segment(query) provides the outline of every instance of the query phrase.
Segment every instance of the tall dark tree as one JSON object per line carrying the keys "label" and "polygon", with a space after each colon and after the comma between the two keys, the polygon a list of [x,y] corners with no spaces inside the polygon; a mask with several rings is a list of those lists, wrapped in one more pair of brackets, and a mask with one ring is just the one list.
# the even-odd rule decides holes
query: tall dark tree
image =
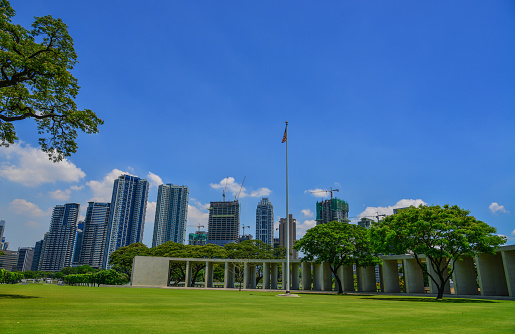
{"label": "tall dark tree", "polygon": [[98,133],[98,126],[104,123],[90,109],[78,110],[75,100],[80,87],[71,72],[77,61],[77,56],[66,24],[50,16],[36,17],[30,30],[12,22],[15,13],[8,0],[0,0],[0,146],[8,146],[18,139],[15,128],[16,123],[25,119],[32,119],[36,120],[41,149],[49,154],[52,161],[59,161],[77,151],[77,130],[87,133]]}
{"label": "tall dark tree", "polygon": [[321,224],[309,229],[303,237],[295,243],[294,248],[306,254],[301,261],[313,261],[317,263],[328,263],[336,281],[339,295],[343,293],[343,288],[341,280],[338,274],[339,268],[346,265],[354,265],[362,267],[379,264],[380,262],[379,258],[374,255],[370,247],[370,243],[369,236],[366,229],[360,226],[343,222],[338,222],[334,221],[326,224]]}
{"label": "tall dark tree", "polygon": [[[385,217],[380,223],[371,226],[371,240],[376,251],[385,254],[411,254],[416,260],[418,264],[436,286],[438,290],[437,299],[442,299],[445,287],[454,270],[454,263],[464,256],[473,256],[479,253],[493,253],[497,247],[505,243],[507,238],[495,235],[496,229],[470,215],[470,211],[454,206],[445,205],[441,207],[437,205],[431,206],[420,205],[419,207],[412,207],[401,210],[397,214]],[[426,259],[426,266],[420,261],[423,254]]]}

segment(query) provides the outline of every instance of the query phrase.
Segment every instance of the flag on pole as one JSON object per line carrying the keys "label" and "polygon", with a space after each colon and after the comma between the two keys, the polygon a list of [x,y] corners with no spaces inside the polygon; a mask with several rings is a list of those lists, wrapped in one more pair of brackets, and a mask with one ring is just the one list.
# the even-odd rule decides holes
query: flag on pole
{"label": "flag on pole", "polygon": [[283,138],[282,143],[285,143],[287,140],[287,128],[285,128],[285,130]]}

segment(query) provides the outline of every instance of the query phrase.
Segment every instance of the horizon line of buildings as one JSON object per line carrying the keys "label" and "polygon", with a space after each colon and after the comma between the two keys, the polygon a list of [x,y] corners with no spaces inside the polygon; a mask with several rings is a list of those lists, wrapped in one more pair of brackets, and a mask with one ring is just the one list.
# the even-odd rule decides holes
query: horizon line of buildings
{"label": "horizon line of buildings", "polygon": [[[0,268],[25,271],[29,270],[58,271],[66,267],[88,265],[94,268],[110,269],[109,257],[116,249],[138,242],[142,242],[149,187],[148,181],[132,175],[121,175],[114,181],[111,202],[89,202],[84,221],[78,221],[80,205],[76,203],[69,203],[55,206],[52,213],[49,231],[32,247],[21,247],[16,251],[8,251],[8,244],[3,236],[6,221],[0,220],[0,248],[6,255],[0,257]],[[170,184],[161,184],[158,189],[153,235],[152,248],[169,241],[185,243],[186,226],[188,209],[189,187]],[[210,202],[208,226],[207,231],[200,230],[189,234],[189,245],[215,244],[223,247],[227,243],[253,239],[252,235],[244,233],[240,236],[240,206],[238,200]],[[273,206],[268,197],[264,197],[257,203],[255,232],[256,239],[275,247],[281,246],[286,247],[286,218],[279,218],[279,238],[274,237],[274,215]],[[332,221],[348,221],[348,202],[335,198],[316,203],[316,225]],[[296,219],[290,213],[289,244],[291,250],[296,240]],[[297,251],[292,251],[292,258],[298,258]]]}

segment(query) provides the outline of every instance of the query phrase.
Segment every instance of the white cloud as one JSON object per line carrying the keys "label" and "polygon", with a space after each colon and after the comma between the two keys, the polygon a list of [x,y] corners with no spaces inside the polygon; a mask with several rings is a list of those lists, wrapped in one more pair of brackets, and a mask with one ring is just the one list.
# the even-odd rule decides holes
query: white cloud
{"label": "white cloud", "polygon": [[309,218],[314,216],[314,214],[311,210],[307,209],[303,209],[302,211],[301,209],[301,212],[304,216]]}
{"label": "white cloud", "polygon": [[161,177],[149,171],[147,178],[149,182],[151,187],[158,187],[158,186],[163,184]]}
{"label": "white cloud", "polygon": [[314,220],[304,220],[303,222],[299,224],[298,220],[297,223],[297,240],[301,238],[302,238],[308,229],[312,228],[312,227],[316,226],[316,221]]}
{"label": "white cloud", "polygon": [[50,215],[51,209],[44,211],[39,208],[36,204],[29,202],[24,199],[14,199],[9,205],[9,210],[16,214],[29,216],[34,217],[39,217],[43,216]]}
{"label": "white cloud", "polygon": [[494,214],[501,212],[502,213],[508,213],[508,212],[504,207],[503,205],[499,205],[497,202],[492,202],[489,207],[490,211]]}
{"label": "white cloud", "polygon": [[515,236],[515,231],[514,229],[511,233],[512,236]]}
{"label": "white cloud", "polygon": [[145,220],[145,224],[150,223],[148,222],[153,223],[155,219],[155,215],[156,207],[157,202],[147,202],[146,215]]}
{"label": "white cloud", "polygon": [[74,185],[70,187],[70,189],[76,191],[81,190],[85,187],[83,185],[81,186],[76,186]]}
{"label": "white cloud", "polygon": [[69,199],[71,194],[71,190],[69,189],[65,189],[67,190],[57,190],[49,192],[50,196],[55,199],[63,201],[65,201]]}
{"label": "white cloud", "polygon": [[[199,202],[197,203],[198,207],[194,205],[188,205],[187,225],[193,227],[197,227],[198,225],[202,225],[204,226],[203,230],[207,230],[208,226],[209,213],[205,212],[204,211],[205,205],[204,205]],[[209,204],[206,205],[209,207]]]}
{"label": "white cloud", "polygon": [[[230,192],[233,196],[237,196],[239,192],[240,193],[239,198],[252,197],[261,197],[270,196],[271,190],[267,188],[260,188],[249,193],[248,193],[246,188],[241,185],[242,184],[237,183],[233,177],[228,177],[223,179],[219,183],[215,184],[211,183],[210,186],[214,189],[223,189],[227,188],[226,195]],[[240,192],[241,188],[241,194]]]}
{"label": "white cloud", "polygon": [[54,183],[59,181],[66,182],[77,182],[87,176],[84,172],[74,164],[66,159],[58,163],[54,163],[48,159],[48,155],[40,150],[27,145],[23,146],[17,143],[0,150],[0,156],[6,160],[0,164],[0,176],[14,182],[20,183],[25,186],[37,186],[43,183]]}
{"label": "white cloud", "polygon": [[413,206],[417,207],[422,204],[423,205],[427,205],[427,203],[420,199],[403,199],[399,201],[394,205],[386,207],[368,207],[362,212],[358,216],[359,218],[366,217],[370,218],[374,218],[378,215],[393,215],[393,209],[406,207]]}
{"label": "white cloud", "polygon": [[124,174],[131,175],[130,173],[122,171],[118,169],[114,169],[106,175],[101,181],[90,181],[85,184],[93,191],[93,197],[88,201],[110,202],[111,200],[113,190],[114,180],[118,178],[120,175]]}
{"label": "white cloud", "polygon": [[322,189],[317,188],[315,189],[307,190],[306,189],[304,193],[308,193],[315,197],[321,197],[319,198],[328,197],[329,193],[329,192]]}

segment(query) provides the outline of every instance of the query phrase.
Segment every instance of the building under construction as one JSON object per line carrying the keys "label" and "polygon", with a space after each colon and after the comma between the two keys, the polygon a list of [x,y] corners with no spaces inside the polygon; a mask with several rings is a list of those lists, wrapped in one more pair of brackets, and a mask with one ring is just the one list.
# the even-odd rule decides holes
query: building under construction
{"label": "building under construction", "polygon": [[208,232],[207,243],[215,244],[221,246],[223,246],[228,243],[239,241],[239,231],[240,227],[239,218],[239,203],[236,199],[235,201],[211,202],[210,204],[209,213]]}
{"label": "building under construction", "polygon": [[316,225],[323,224],[334,221],[343,222],[348,221],[349,206],[347,202],[336,198],[331,199],[322,201],[316,203],[316,210],[317,216],[316,221]]}

